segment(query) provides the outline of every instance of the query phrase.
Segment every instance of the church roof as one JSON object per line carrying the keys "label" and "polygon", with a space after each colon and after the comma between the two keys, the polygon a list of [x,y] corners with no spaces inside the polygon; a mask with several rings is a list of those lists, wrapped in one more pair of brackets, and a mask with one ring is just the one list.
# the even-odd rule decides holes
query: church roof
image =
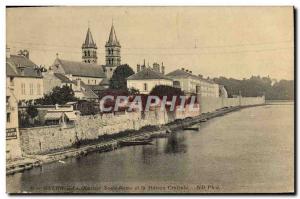
{"label": "church roof", "polygon": [[[42,75],[36,69],[38,66],[29,59],[26,57],[22,55],[10,55],[10,57],[6,59],[6,66],[7,76],[11,76],[28,77],[33,77],[42,78]],[[21,70],[22,68],[23,72]]]}
{"label": "church roof", "polygon": [[127,80],[137,80],[154,79],[164,79],[173,81],[172,80],[172,79],[167,77],[164,75],[158,72],[157,72],[150,68],[147,68],[139,72],[128,77]]}
{"label": "church roof", "polygon": [[54,66],[58,65],[63,68],[65,74],[72,74],[73,76],[92,77],[101,78],[105,78],[106,76],[101,66],[96,64],[79,62],[71,61],[64,60],[57,58],[54,63]]}
{"label": "church roof", "polygon": [[119,46],[120,48],[120,45],[115,32],[114,25],[112,24],[110,33],[109,38],[106,44],[106,46]]}
{"label": "church roof", "polygon": [[96,44],[93,39],[90,29],[91,28],[88,28],[86,36],[85,41],[82,45],[82,48],[97,48]]}

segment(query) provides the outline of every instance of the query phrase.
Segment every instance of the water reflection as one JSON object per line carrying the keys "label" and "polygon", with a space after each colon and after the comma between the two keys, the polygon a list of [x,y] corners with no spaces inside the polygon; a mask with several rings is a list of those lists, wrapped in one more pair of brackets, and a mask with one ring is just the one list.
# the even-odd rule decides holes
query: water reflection
{"label": "water reflection", "polygon": [[164,148],[165,153],[185,153],[187,152],[187,148],[186,139],[185,135],[181,134],[176,132],[177,133],[173,133],[168,137],[167,142],[166,146],[165,144],[165,150]]}

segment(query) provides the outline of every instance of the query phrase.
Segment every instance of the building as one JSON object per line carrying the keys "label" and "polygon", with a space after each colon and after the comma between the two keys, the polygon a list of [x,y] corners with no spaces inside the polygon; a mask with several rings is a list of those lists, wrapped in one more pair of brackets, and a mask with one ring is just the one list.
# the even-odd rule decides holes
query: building
{"label": "building", "polygon": [[105,56],[106,63],[103,67],[107,77],[109,79],[112,77],[113,73],[117,66],[121,65],[121,53],[120,55],[121,46],[118,40],[115,32],[114,25],[112,24],[110,32],[108,41],[107,41],[105,46],[106,52],[106,58]]}
{"label": "building", "polygon": [[6,75],[9,80],[9,84],[14,86],[14,94],[17,101],[23,101],[34,100],[43,97],[43,85],[42,72],[38,66],[33,62],[29,58],[29,51],[25,50],[19,51],[18,55],[11,55],[9,50],[7,47],[6,62],[6,71],[7,71]]}
{"label": "building", "polygon": [[[219,97],[219,85],[214,82],[211,80],[207,79],[203,79],[202,76],[192,74],[192,71],[187,70],[183,68],[171,72],[166,75],[169,79],[170,78],[174,80],[174,85],[176,85],[176,87],[180,87],[187,95],[192,94],[198,92],[203,96]],[[200,90],[201,91],[197,91],[197,86]]]}
{"label": "building", "polygon": [[173,81],[171,78],[167,77],[161,73],[155,71],[151,68],[146,68],[132,75],[127,78],[127,87],[136,89],[140,91],[140,93],[145,94],[149,94],[154,87],[158,85],[164,85],[173,86]]}
{"label": "building", "polygon": [[71,75],[66,76],[66,75],[59,73],[54,73],[50,70],[48,73],[44,74],[44,78],[43,79],[45,87],[44,88],[44,94],[48,94],[52,92],[53,88],[57,87],[69,86],[74,92],[74,96],[81,100],[93,101],[97,101],[98,99],[98,95],[92,90],[93,86],[102,86],[100,85],[88,85],[83,82],[80,78],[76,77],[74,77]]}
{"label": "building", "polygon": [[85,40],[83,44],[82,45],[82,62],[87,63],[92,63],[97,64],[97,48],[96,44],[93,39],[90,29],[91,28],[88,28]]}
{"label": "building", "polygon": [[[15,159],[21,157],[20,139],[19,135],[18,114],[18,102],[14,94],[14,90],[15,88],[14,84],[11,83],[10,77],[7,77],[6,80],[6,159],[9,160]],[[12,75],[14,75],[10,73],[13,72],[9,70],[8,69],[7,74]]]}
{"label": "building", "polygon": [[49,71],[51,71],[54,73],[58,73],[62,74],[70,79],[75,80],[79,79],[82,81],[87,85],[99,85],[102,80],[106,78],[106,76],[101,66],[93,63],[88,63],[72,61],[64,60],[57,57],[54,62],[53,64],[49,69]]}

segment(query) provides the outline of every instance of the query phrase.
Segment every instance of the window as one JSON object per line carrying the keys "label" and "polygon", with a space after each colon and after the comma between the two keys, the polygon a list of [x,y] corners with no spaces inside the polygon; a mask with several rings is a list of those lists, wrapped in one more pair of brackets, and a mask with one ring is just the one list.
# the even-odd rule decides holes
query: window
{"label": "window", "polygon": [[94,80],[95,82],[96,85],[96,80]]}
{"label": "window", "polygon": [[112,68],[110,68],[110,71],[112,71]]}
{"label": "window", "polygon": [[34,84],[30,83],[30,95],[33,95],[33,85]]}
{"label": "window", "polygon": [[90,51],[87,51],[88,55],[89,57],[90,55]]}
{"label": "window", "polygon": [[38,82],[37,87],[37,94],[40,95],[41,93],[41,86]]}
{"label": "window", "polygon": [[88,80],[88,84],[90,84],[90,80]]}
{"label": "window", "polygon": [[144,91],[147,91],[148,90],[147,85],[147,83],[144,83]]}
{"label": "window", "polygon": [[21,83],[21,93],[22,95],[26,95],[25,84],[26,83]]}
{"label": "window", "polygon": [[7,123],[10,123],[11,119],[11,113],[7,113],[7,115],[6,119]]}

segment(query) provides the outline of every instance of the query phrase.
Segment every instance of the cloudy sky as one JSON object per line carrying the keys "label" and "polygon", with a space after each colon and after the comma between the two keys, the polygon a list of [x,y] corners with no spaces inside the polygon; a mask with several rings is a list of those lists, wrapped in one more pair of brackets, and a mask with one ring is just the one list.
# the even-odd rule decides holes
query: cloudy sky
{"label": "cloudy sky", "polygon": [[239,78],[247,78],[253,75],[268,76],[278,79],[293,79],[293,49],[293,7],[288,7],[47,7],[43,8],[7,8],[7,46],[11,48],[12,55],[20,49],[29,49],[31,58],[36,64],[49,66],[53,63],[57,52],[62,59],[81,61],[81,47],[89,24],[94,39],[98,47],[98,63],[103,64],[105,59],[104,46],[108,38],[111,25],[113,20],[117,36],[122,46],[122,63],[127,63],[136,70],[136,64],[141,64],[145,58],[147,63],[152,64],[153,62],[164,63],[167,72],[184,67],[194,72],[192,73],[212,77],[221,76]]}

